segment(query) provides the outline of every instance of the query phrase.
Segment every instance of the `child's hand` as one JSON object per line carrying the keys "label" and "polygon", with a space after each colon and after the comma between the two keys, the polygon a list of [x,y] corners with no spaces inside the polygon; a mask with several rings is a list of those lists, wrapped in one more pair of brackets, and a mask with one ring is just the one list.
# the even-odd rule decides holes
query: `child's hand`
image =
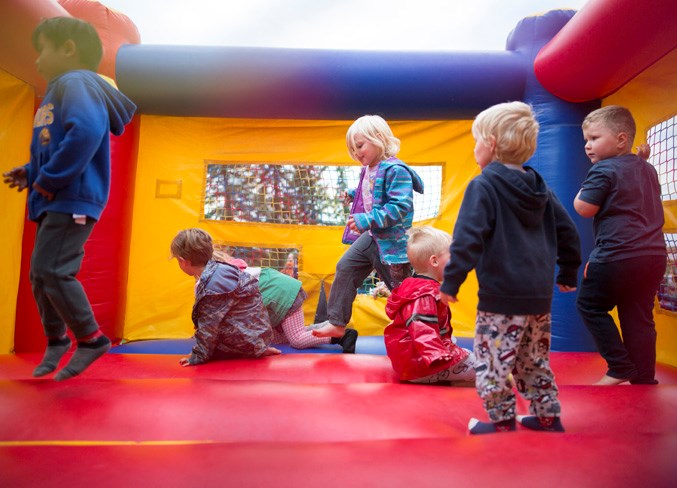
{"label": "child's hand", "polygon": [[182,357],[184,358],[180,358],[179,363],[182,367],[187,367],[191,365],[189,361],[189,357]]}
{"label": "child's hand", "polygon": [[376,299],[380,297],[387,297],[391,296],[391,292],[383,281],[379,281],[373,289],[372,289],[371,293],[374,299]]}
{"label": "child's hand", "polygon": [[353,198],[346,190],[343,195],[343,204],[346,206],[350,206],[353,200]]}
{"label": "child's hand", "polygon": [[32,188],[49,201],[52,201],[54,198],[54,194],[46,190],[36,183],[33,183]]}
{"label": "child's hand", "polygon": [[454,296],[449,295],[442,292],[440,292],[440,301],[446,305],[450,303],[454,303],[458,302],[458,299]]}
{"label": "child's hand", "polygon": [[641,144],[636,148],[637,150],[637,155],[643,159],[647,160],[649,158],[651,151],[651,147],[647,144]]}
{"label": "child's hand", "polygon": [[566,293],[567,292],[571,292],[576,291],[577,288],[576,287],[566,286],[568,285],[557,284],[559,291],[562,292]]}
{"label": "child's hand", "polygon": [[3,182],[9,185],[10,188],[17,188],[17,191],[22,191],[27,188],[28,185],[26,169],[22,166],[21,167],[17,167],[3,174],[4,178]]}
{"label": "child's hand", "polygon": [[347,224],[347,225],[351,231],[357,234],[361,234],[360,230],[356,226],[354,218],[352,216],[348,219]]}

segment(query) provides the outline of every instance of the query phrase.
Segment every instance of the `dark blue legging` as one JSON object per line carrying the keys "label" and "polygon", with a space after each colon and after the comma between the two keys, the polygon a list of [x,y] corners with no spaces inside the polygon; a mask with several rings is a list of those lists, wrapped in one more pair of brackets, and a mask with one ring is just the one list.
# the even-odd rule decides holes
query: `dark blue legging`
{"label": "dark blue legging", "polygon": [[[606,263],[589,263],[579,290],[577,301],[577,308],[586,326],[592,335],[598,349],[608,366],[607,376],[619,379],[628,379],[633,383],[655,384],[656,335],[653,311],[655,296],[665,271],[666,263],[666,256],[643,256],[634,258]],[[617,306],[621,334],[609,312]]]}

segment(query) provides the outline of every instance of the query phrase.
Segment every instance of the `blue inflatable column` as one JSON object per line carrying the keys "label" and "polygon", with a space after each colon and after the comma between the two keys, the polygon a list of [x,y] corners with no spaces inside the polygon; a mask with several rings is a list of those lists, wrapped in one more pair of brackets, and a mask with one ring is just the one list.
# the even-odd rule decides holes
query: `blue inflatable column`
{"label": "blue inflatable column", "polygon": [[[592,220],[580,218],[573,208],[573,201],[590,167],[590,162],[585,153],[581,125],[583,119],[589,112],[599,107],[599,101],[587,103],[570,103],[558,98],[547,91],[536,78],[533,68],[534,59],[542,47],[568,22],[575,12],[571,10],[553,10],[543,15],[525,18],[512,31],[507,42],[507,49],[521,54],[529,65],[523,100],[534,107],[540,126],[538,149],[528,164],[539,171],[573,218],[580,234],[582,247],[582,259],[585,264],[593,245]],[[576,293],[561,293],[555,289],[552,311],[553,320],[552,349],[558,351],[596,351],[595,346],[576,309],[575,303]],[[579,273],[579,284],[584,268],[584,264]]]}

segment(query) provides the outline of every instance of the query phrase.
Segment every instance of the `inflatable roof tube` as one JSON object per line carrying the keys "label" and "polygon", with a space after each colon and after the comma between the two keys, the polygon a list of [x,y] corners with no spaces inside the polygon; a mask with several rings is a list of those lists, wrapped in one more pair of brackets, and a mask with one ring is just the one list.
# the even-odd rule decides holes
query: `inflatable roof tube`
{"label": "inflatable roof tube", "polygon": [[377,113],[391,119],[440,119],[455,120],[472,119],[478,112],[493,104],[522,98],[528,67],[517,53],[509,52],[384,52],[263,48],[126,45],[119,49],[116,62],[116,77],[119,87],[139,106],[139,113],[156,115],[252,118],[288,118],[350,120],[366,113]]}
{"label": "inflatable roof tube", "polygon": [[675,30],[677,23],[677,2],[673,0],[654,0],[647,2],[632,0],[590,0],[552,40],[542,48],[534,62],[534,71],[541,84],[552,93],[563,99],[573,102],[583,102],[608,97],[640,73],[673,50],[677,45]]}

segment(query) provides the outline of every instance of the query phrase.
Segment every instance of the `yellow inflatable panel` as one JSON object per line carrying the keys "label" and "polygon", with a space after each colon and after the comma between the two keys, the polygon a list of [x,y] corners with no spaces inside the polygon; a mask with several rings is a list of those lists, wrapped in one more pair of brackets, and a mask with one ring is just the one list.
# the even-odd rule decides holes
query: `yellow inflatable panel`
{"label": "yellow inflatable panel", "polygon": [[[12,352],[14,345],[14,327],[8,324],[14,324],[21,263],[21,248],[25,214],[26,191],[20,193],[4,184],[0,185],[0,228],[4,234],[0,242],[0,255],[4,257],[3,270],[3,277],[0,281],[0,313],[6,326],[0,328],[0,355]],[[0,128],[0,173],[4,173],[17,166],[25,164],[29,159],[29,150],[32,127],[34,92],[30,86],[0,69]]]}
{"label": "yellow inflatable panel", "polygon": [[[332,281],[336,263],[347,247],[340,243],[344,227],[207,221],[203,217],[203,199],[207,161],[220,161],[234,163],[339,165],[356,166],[346,153],[345,134],[352,121],[276,120],[187,118],[142,116],[132,229],[132,238],[124,340],[191,337],[193,330],[190,315],[193,298],[193,280],[180,271],[175,261],[169,259],[169,244],[179,230],[190,227],[199,227],[208,231],[216,241],[230,245],[294,248],[299,250],[299,276],[309,296],[304,308],[307,324],[313,321],[322,281],[328,286]],[[471,121],[389,121],[394,133],[403,142],[399,157],[411,165],[441,164],[443,168],[440,211],[436,217],[416,224],[430,224],[451,232],[457,215],[465,186],[479,171],[472,155],[473,140],[470,131]],[[374,299],[356,300],[353,324],[363,334],[381,333],[386,318],[382,304],[374,309]],[[473,335],[477,289],[468,284],[463,287],[461,299],[468,312],[458,315],[472,317],[471,323],[456,326],[458,335]]]}

